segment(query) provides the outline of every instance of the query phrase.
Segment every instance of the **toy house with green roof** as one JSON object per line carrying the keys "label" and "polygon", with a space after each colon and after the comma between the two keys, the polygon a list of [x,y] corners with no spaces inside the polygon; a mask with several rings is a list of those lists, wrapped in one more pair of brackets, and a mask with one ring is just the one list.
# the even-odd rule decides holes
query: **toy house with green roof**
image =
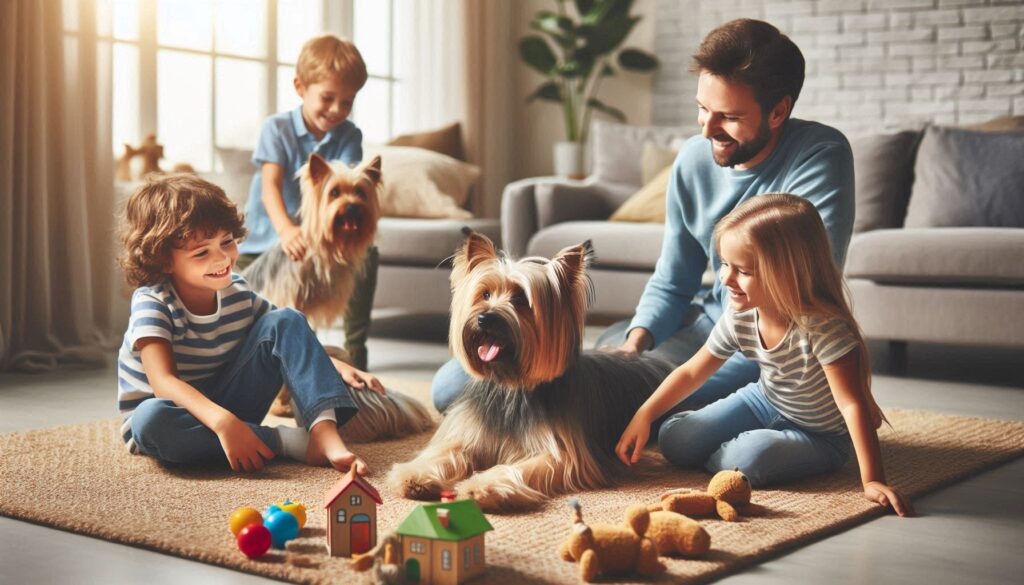
{"label": "toy house with green roof", "polygon": [[485,532],[494,530],[474,500],[466,499],[417,506],[395,530],[401,540],[401,565],[406,582],[439,585],[458,585],[478,575],[486,568],[485,555]]}

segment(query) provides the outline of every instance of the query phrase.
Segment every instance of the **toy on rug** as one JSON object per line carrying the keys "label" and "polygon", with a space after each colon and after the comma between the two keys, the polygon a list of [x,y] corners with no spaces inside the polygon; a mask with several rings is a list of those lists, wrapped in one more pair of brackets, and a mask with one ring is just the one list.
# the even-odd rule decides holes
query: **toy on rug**
{"label": "toy on rug", "polygon": [[382,504],[381,496],[372,485],[356,473],[354,465],[326,494],[324,507],[327,514],[326,544],[330,555],[347,557],[367,552],[377,545],[377,506]]}
{"label": "toy on rug", "polygon": [[297,537],[300,529],[306,524],[305,505],[286,500],[282,503],[270,505],[263,514],[251,507],[243,507],[234,511],[229,520],[229,528],[235,536],[239,550],[249,558],[256,558],[266,553],[272,545],[277,548],[283,549],[288,541]]}
{"label": "toy on rug", "polygon": [[748,478],[738,470],[723,470],[714,475],[709,483],[707,491],[701,492],[685,488],[668,492],[661,496],[661,503],[652,505],[649,510],[664,510],[692,516],[717,516],[728,522],[737,521],[741,512],[746,515],[758,515],[764,513],[764,508],[750,502],[752,491]]}
{"label": "toy on rug", "polygon": [[582,518],[581,506],[577,498],[572,498],[569,505],[574,509],[575,517],[572,535],[561,547],[559,553],[562,560],[579,562],[581,578],[587,582],[592,582],[601,576],[610,575],[638,574],[645,576],[657,576],[666,571],[666,566],[659,560],[658,549],[652,540],[646,536],[650,523],[650,513],[643,505],[632,505],[626,512],[627,527],[604,524],[585,525]]}
{"label": "toy on rug", "polygon": [[678,556],[690,558],[696,558],[702,556],[710,550],[711,538],[705,529],[696,521],[680,513],[659,509],[650,511],[650,524],[645,535],[654,542],[660,556]]}
{"label": "toy on rug", "polygon": [[[145,176],[151,173],[159,173],[163,172],[158,163],[163,157],[163,145],[157,143],[155,134],[149,133],[139,147],[135,148],[128,144],[124,144],[125,150],[123,155],[118,159],[115,178],[120,181],[131,181]],[[177,163],[171,168],[172,172],[195,172],[192,166],[187,163]],[[137,177],[133,177],[131,161],[136,157],[142,157],[142,167]]]}

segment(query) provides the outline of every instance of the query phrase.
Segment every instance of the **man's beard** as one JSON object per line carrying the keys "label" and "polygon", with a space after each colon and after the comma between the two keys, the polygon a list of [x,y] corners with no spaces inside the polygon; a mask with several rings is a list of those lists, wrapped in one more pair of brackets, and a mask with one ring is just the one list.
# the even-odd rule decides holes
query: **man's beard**
{"label": "man's beard", "polygon": [[744,142],[735,141],[736,145],[735,149],[729,154],[720,154],[715,152],[713,144],[711,145],[712,149],[712,153],[715,163],[723,167],[732,167],[743,164],[747,162],[759,154],[765,147],[771,139],[771,131],[766,117],[763,117],[761,126],[758,130],[758,134],[751,140]]}

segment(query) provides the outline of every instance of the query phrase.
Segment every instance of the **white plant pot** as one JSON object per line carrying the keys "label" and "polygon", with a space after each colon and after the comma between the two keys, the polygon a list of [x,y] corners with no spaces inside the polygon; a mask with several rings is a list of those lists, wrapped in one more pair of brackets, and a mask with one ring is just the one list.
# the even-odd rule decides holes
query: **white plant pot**
{"label": "white plant pot", "polygon": [[577,142],[572,142],[564,141],[555,143],[554,148],[554,162],[555,174],[560,177],[565,177],[573,179],[581,179],[585,178],[584,159],[584,146]]}

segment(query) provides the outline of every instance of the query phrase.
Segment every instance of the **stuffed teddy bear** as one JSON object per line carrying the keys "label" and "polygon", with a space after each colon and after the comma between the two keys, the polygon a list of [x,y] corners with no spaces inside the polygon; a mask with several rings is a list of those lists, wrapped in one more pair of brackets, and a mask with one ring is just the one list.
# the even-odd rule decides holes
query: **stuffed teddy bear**
{"label": "stuffed teddy bear", "polygon": [[638,574],[645,576],[658,576],[667,569],[658,558],[658,550],[652,540],[645,537],[650,521],[650,514],[644,506],[639,505],[631,506],[626,513],[627,527],[604,524],[586,525],[583,521],[579,501],[574,497],[569,504],[575,511],[575,520],[572,534],[559,550],[562,560],[579,562],[581,579],[589,583],[604,575]]}
{"label": "stuffed teddy bear", "polygon": [[[124,153],[117,162],[115,178],[120,181],[130,181],[136,178],[140,178],[152,173],[163,173],[159,163],[163,156],[163,146],[157,142],[155,134],[149,133],[138,149],[124,143],[125,149]],[[179,162],[172,167],[171,172],[186,172],[195,173],[194,168],[187,163]],[[132,166],[132,160],[136,157],[142,157],[142,167],[138,177],[133,177]]]}
{"label": "stuffed teddy bear", "polygon": [[664,510],[692,516],[717,516],[726,521],[732,522],[738,520],[740,511],[748,515],[756,515],[764,512],[762,507],[750,502],[752,492],[749,480],[739,470],[723,470],[713,476],[705,493],[687,489],[669,491],[661,496],[661,503],[652,505],[649,510]]}
{"label": "stuffed teddy bear", "polygon": [[661,556],[679,556],[691,558],[699,557],[707,553],[710,548],[711,540],[710,536],[698,522],[682,514],[676,512],[659,509],[650,511],[650,524],[645,535],[652,540]]}

